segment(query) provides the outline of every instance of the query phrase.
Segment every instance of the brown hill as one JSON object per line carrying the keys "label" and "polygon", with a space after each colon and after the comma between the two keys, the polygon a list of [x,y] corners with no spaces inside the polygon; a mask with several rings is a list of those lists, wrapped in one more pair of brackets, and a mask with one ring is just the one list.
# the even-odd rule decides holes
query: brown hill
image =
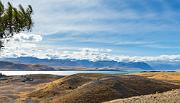
{"label": "brown hill", "polygon": [[[169,91],[164,93],[158,93],[149,95],[133,97],[132,98],[120,99],[115,100],[107,102],[105,103],[180,103],[177,101],[180,101],[180,89],[176,89],[178,90]],[[180,72],[144,72],[140,73],[135,73],[134,75],[142,76],[148,78],[160,80],[166,82],[177,85],[180,85]]]}
{"label": "brown hill", "polygon": [[150,79],[138,76],[130,75],[120,75],[122,76],[114,75],[93,74],[75,74],[77,75],[68,76],[52,82],[40,87],[39,89],[23,97],[25,102],[32,102],[32,100],[34,100],[39,101],[44,103],[48,102],[59,103],[99,103],[115,99],[124,98],[141,95],[151,94],[153,93],[162,92],[178,88],[180,88],[179,86],[160,81],[158,80]]}
{"label": "brown hill", "polygon": [[[20,75],[12,76],[0,76],[0,103],[16,103],[16,100],[19,99],[19,95],[22,95],[32,92],[32,91],[37,89],[37,86],[42,85],[45,83],[48,83],[59,79],[63,77],[59,76],[45,74],[34,74],[30,75],[24,75],[18,76]],[[35,103],[37,102],[32,102]],[[21,101],[20,103],[22,103]],[[31,101],[30,103],[32,103]]]}

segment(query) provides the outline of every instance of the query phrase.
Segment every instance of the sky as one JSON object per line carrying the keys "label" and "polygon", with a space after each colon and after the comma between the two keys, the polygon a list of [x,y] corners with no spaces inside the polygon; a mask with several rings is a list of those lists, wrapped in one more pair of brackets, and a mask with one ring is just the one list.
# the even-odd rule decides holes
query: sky
{"label": "sky", "polygon": [[10,57],[31,56],[41,58],[61,58],[85,59],[96,60],[106,60],[129,61],[180,61],[180,0],[2,0],[5,5],[9,1],[15,5],[21,4],[25,6],[32,5],[34,10],[33,17],[34,25],[33,30],[29,33],[24,32],[16,35],[10,41],[6,43],[6,46],[3,52],[1,52],[1,57]]}

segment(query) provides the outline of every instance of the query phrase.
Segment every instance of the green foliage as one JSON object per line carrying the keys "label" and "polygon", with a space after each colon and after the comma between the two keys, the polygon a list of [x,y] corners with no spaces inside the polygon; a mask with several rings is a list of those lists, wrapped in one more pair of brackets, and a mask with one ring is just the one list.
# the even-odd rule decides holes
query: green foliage
{"label": "green foliage", "polygon": [[[1,1],[0,2],[0,39],[8,38],[13,36],[14,33],[18,33],[22,31],[27,31],[31,30],[33,24],[31,14],[32,16],[33,11],[32,7],[30,5],[26,8],[25,8],[21,5],[20,4],[18,8],[13,7],[13,5],[9,2],[8,1],[8,5],[5,9],[5,7]],[[0,47],[2,47],[2,41],[0,41]]]}

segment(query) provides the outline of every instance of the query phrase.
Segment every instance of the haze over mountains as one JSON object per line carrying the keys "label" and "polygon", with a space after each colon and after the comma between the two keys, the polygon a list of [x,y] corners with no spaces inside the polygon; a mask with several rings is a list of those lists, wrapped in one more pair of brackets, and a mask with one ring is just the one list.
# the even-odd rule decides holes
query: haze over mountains
{"label": "haze over mountains", "polygon": [[[22,65],[24,69],[26,65],[29,69],[29,65],[26,64],[34,64],[33,67],[37,67],[37,63],[39,68],[37,69],[38,71],[40,67],[44,68],[46,64],[48,66],[43,70],[48,70],[50,69],[55,70],[51,67],[69,67],[73,68],[77,67],[82,68],[93,68],[97,70],[152,70],[152,67],[146,63],[142,62],[126,62],[108,61],[98,61],[80,60],[62,59],[41,59],[30,57],[22,57],[18,58],[7,58],[2,60],[5,61],[9,61],[6,64],[12,66],[1,66],[0,68],[10,67],[13,68],[19,68],[19,65],[22,69]],[[0,62],[1,65],[1,63],[5,65],[5,63],[6,62]],[[60,69],[58,68],[58,70],[62,70]],[[12,62],[14,63],[9,63]],[[50,67],[48,67],[49,65]],[[35,68],[34,70],[36,70]]]}
{"label": "haze over mountains", "polygon": [[[178,62],[155,62],[157,61],[151,62],[126,62],[110,61],[106,60],[98,61],[82,60],[70,59],[41,59],[33,57],[20,57],[18,58],[1,58],[0,66],[0,70],[46,70],[64,70],[65,67],[67,71],[68,70],[80,70],[80,68],[94,68],[92,70],[180,70],[180,66]],[[89,70],[91,69],[87,69],[88,71]],[[86,70],[86,69],[82,69],[85,70]],[[5,62],[6,61],[8,62]]]}
{"label": "haze over mountains", "polygon": [[14,63],[12,62],[0,61],[0,71],[39,71],[37,70],[42,71],[50,71],[55,70],[55,69],[46,65],[42,65],[36,64],[37,65],[27,64]]}
{"label": "haze over mountains", "polygon": [[152,62],[146,62],[153,68],[159,70],[180,70],[180,62],[178,61],[176,61],[172,62],[174,61],[169,62],[165,62],[156,61]]}

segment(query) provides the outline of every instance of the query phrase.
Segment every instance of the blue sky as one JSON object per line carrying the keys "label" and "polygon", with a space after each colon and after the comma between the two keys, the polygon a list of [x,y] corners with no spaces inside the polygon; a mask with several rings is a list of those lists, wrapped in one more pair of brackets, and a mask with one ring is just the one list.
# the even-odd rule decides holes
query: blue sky
{"label": "blue sky", "polygon": [[[57,55],[52,57],[56,57],[64,52],[73,55],[73,52],[76,58],[77,56],[76,52],[79,51],[80,54],[84,50],[89,52],[90,51],[96,54],[100,53],[108,56],[108,57],[104,56],[101,58],[107,58],[112,55],[132,57],[138,56],[139,57],[160,57],[163,55],[176,58],[179,57],[180,49],[180,0],[37,0],[9,0],[15,5],[21,4],[25,5],[30,4],[34,9],[34,13],[33,18],[34,22],[34,26],[33,30],[30,34],[36,34],[41,35],[43,39],[38,39],[39,41],[29,43],[36,49],[30,51],[36,52],[37,55],[39,51],[48,55],[52,55],[50,51],[58,51]],[[13,55],[31,55],[26,50],[28,49],[26,45],[24,49],[21,47],[23,44],[20,45],[21,49],[17,49],[19,54],[10,54]],[[2,0],[5,4],[8,0]],[[29,41],[24,43],[28,45]],[[30,49],[33,48],[29,45]],[[37,38],[37,35],[36,36],[33,38]],[[81,56],[78,58],[82,58]]]}

